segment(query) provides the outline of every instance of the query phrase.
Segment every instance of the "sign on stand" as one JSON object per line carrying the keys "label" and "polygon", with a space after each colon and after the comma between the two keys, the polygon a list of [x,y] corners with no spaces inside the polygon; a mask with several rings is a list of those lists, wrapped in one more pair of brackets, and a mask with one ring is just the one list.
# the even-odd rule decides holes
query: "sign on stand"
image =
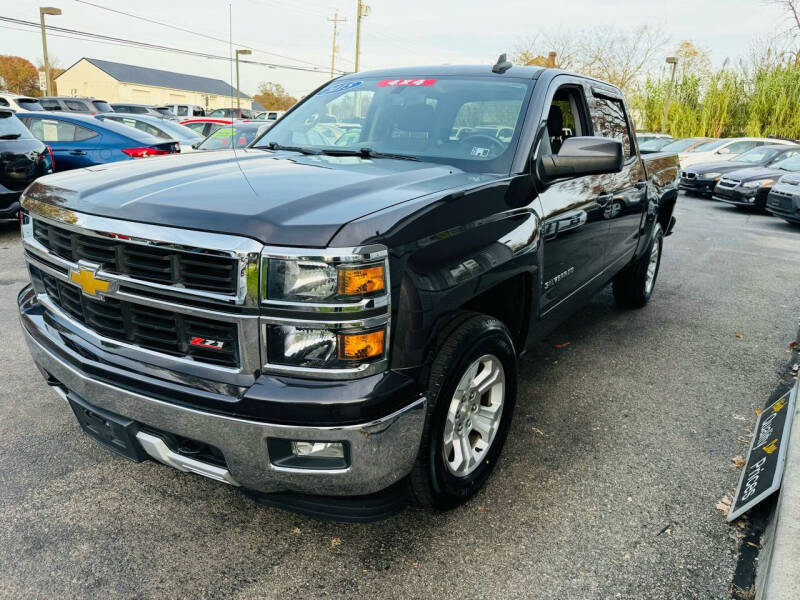
{"label": "sign on stand", "polygon": [[792,425],[792,421],[798,388],[796,386],[763,411],[758,417],[753,438],[732,505],[727,518],[728,522],[732,521],[780,488],[784,467],[785,457]]}

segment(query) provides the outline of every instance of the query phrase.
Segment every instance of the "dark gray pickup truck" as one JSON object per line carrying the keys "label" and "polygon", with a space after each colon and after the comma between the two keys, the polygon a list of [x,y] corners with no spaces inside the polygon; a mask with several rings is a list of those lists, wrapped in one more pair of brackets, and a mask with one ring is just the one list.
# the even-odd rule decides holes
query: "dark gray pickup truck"
{"label": "dark gray pickup truck", "polygon": [[92,167],[38,179],[23,195],[22,235],[31,282],[19,295],[20,317],[31,353],[48,384],[67,401],[85,432],[128,459],[149,459],[237,486],[259,501],[316,516],[345,520],[381,519],[397,512],[408,499],[443,510],[465,502],[484,484],[498,460],[515,409],[519,355],[610,282],[619,305],[639,308],[651,299],[665,236],[672,231],[678,169],[677,155],[639,155],[621,91],[604,82],[561,71],[499,63],[493,66],[441,66],[359,73],[334,80],[307,97],[245,150],[207,152]]}

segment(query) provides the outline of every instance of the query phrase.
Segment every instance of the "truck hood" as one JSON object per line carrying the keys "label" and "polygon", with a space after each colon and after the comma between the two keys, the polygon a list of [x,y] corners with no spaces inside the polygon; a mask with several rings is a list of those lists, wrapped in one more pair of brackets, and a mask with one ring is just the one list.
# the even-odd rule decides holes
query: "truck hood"
{"label": "truck hood", "polygon": [[250,149],[246,151],[213,151],[144,159],[101,165],[40,178],[25,192],[28,197],[83,213],[146,223],[247,236],[266,244],[321,247],[326,245],[340,227],[350,221],[389,206],[443,190],[495,179],[499,176],[470,174],[448,165],[392,159],[363,159],[359,157],[336,157]]}

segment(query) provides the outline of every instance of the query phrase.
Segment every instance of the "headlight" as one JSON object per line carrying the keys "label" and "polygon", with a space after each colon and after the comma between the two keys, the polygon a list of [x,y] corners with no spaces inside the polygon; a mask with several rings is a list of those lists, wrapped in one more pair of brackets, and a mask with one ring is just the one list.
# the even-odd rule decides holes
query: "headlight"
{"label": "headlight", "polygon": [[350,369],[385,358],[386,326],[368,330],[349,331],[332,329],[319,329],[301,326],[270,324],[267,328],[267,342],[268,364],[317,369]]}
{"label": "headlight", "polygon": [[271,258],[264,261],[266,280],[264,295],[265,301],[332,303],[351,302],[360,298],[385,292],[387,286],[384,260],[371,264],[359,265],[337,264],[330,262],[300,259],[296,260],[276,259]]}
{"label": "headlight", "polygon": [[702,174],[702,178],[707,179],[714,179],[718,178],[723,174],[719,172],[711,172],[703,175]]}
{"label": "headlight", "polygon": [[261,284],[261,313],[264,366],[265,371],[320,378],[343,378],[365,376],[385,369],[388,362],[390,295],[387,248],[375,245],[370,247],[329,249],[265,249],[262,255]]}
{"label": "headlight", "polygon": [[741,184],[743,188],[749,188],[747,189],[757,188],[769,185],[773,183],[773,179],[764,179],[760,180],[752,181]]}

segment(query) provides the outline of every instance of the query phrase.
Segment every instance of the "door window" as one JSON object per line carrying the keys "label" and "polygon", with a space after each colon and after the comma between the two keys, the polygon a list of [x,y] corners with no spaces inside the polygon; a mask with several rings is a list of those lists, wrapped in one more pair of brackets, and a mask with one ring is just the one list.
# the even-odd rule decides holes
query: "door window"
{"label": "door window", "polygon": [[591,114],[595,136],[620,140],[626,160],[633,154],[631,142],[632,137],[629,128],[622,100],[599,96],[594,96]]}
{"label": "door window", "polygon": [[575,86],[563,86],[556,91],[550,104],[547,115],[547,135],[542,138],[542,151],[546,154],[557,154],[565,140],[571,137],[585,135],[584,125],[587,121],[585,114],[585,107],[582,97],[582,90]]}
{"label": "door window", "polygon": [[99,134],[87,128],[72,123],[49,119],[31,118],[29,128],[34,137],[44,142],[62,142],[83,141],[94,137]]}
{"label": "door window", "polygon": [[71,100],[65,100],[64,103],[68,110],[76,112],[89,112],[85,104],[79,101]]}
{"label": "door window", "polygon": [[177,116],[186,116],[189,114],[189,110],[188,106],[182,105],[178,105],[176,108],[176,112]]}

